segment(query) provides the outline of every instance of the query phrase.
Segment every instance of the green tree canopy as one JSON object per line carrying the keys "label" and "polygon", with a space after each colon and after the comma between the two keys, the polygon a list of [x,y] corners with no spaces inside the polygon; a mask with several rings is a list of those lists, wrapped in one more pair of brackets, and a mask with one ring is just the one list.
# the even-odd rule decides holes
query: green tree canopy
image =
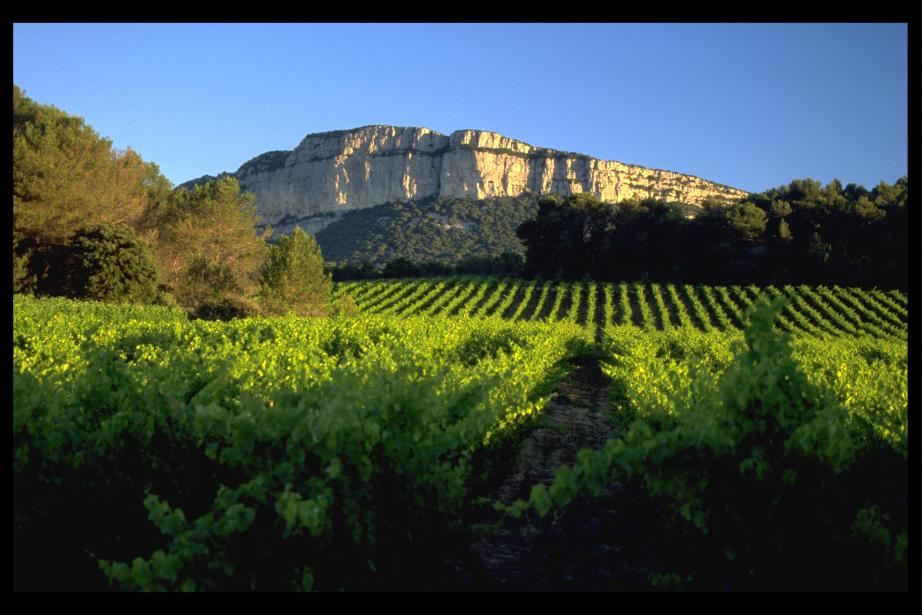
{"label": "green tree canopy", "polygon": [[882,182],[872,190],[834,180],[825,186],[809,178],[747,196],[744,202],[722,203],[709,198],[699,207],[650,199],[624,201],[616,204],[595,204],[587,196],[541,200],[537,217],[520,225],[518,235],[526,247],[526,272],[547,277],[578,278],[587,275],[596,279],[667,281],[693,283],[741,284],[820,283],[906,288],[908,181],[902,177],[893,185]]}
{"label": "green tree canopy", "polygon": [[116,151],[109,139],[102,138],[81,118],[69,115],[52,106],[38,104],[27,97],[15,84],[13,90],[13,206],[14,226],[24,235],[36,241],[62,241],[85,224],[110,223],[136,227],[148,204],[150,186],[165,181],[156,166],[145,162],[132,150]]}
{"label": "green tree canopy", "polygon": [[239,294],[241,290],[232,271],[229,266],[210,259],[200,254],[194,254],[189,261],[188,265],[183,273],[176,298],[182,305],[197,306],[205,302],[214,303]]}
{"label": "green tree canopy", "polygon": [[315,239],[299,227],[295,227],[293,235],[281,237],[275,245],[269,247],[268,259],[262,270],[262,290],[260,298],[265,311],[271,314],[278,314],[290,311],[300,315],[324,315],[331,297],[332,287],[331,276],[324,271],[324,263],[320,248]]}
{"label": "green tree canopy", "polygon": [[[197,274],[187,275],[190,271],[207,263],[224,268],[231,273],[238,291],[244,295],[253,295],[259,290],[259,273],[266,257],[265,236],[258,235],[254,225],[258,222],[252,193],[240,193],[239,184],[235,178],[226,177],[196,186],[190,191],[179,187],[151,206],[145,215],[144,230],[153,240],[157,248],[158,264],[165,282],[172,288],[178,298],[196,296]],[[186,288],[190,283],[194,288]]]}
{"label": "green tree canopy", "polygon": [[742,238],[751,240],[759,238],[765,230],[767,223],[767,216],[764,210],[751,203],[745,202],[728,208],[726,216],[731,228]]}
{"label": "green tree canopy", "polygon": [[75,250],[79,252],[84,248],[70,244],[77,230],[92,225],[118,225],[137,232],[133,240],[146,242],[153,248],[154,260],[164,286],[189,304],[201,296],[242,299],[255,295],[260,289],[259,271],[266,258],[265,234],[257,235],[253,194],[241,194],[237,180],[229,177],[199,185],[192,190],[175,189],[154,164],[144,162],[134,151],[115,152],[110,140],[100,137],[82,118],[71,116],[52,106],[35,103],[14,85],[13,118],[13,277],[14,289],[52,295],[71,292],[65,287],[68,262]]}
{"label": "green tree canopy", "polygon": [[157,295],[157,274],[152,253],[146,245],[139,240],[133,231],[126,227],[105,223],[81,228],[75,233],[70,241],[73,251],[69,264],[67,276],[67,287],[72,296],[111,302],[146,303],[154,301]]}

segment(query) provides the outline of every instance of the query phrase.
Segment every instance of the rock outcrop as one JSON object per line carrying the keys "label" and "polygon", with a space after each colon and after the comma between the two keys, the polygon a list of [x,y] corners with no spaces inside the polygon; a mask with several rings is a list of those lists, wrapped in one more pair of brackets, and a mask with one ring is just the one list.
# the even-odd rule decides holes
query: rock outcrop
{"label": "rock outcrop", "polygon": [[423,128],[374,125],[350,130],[308,134],[293,151],[271,151],[248,161],[234,173],[243,190],[255,193],[257,210],[266,224],[274,225],[285,220],[314,218],[318,229],[344,211],[433,196],[483,198],[515,196],[525,193],[567,195],[586,192],[610,203],[637,196],[699,204],[708,197],[729,201],[746,196],[747,192],[684,174],[593,158],[584,155],[535,147],[490,131],[458,130],[448,136]]}

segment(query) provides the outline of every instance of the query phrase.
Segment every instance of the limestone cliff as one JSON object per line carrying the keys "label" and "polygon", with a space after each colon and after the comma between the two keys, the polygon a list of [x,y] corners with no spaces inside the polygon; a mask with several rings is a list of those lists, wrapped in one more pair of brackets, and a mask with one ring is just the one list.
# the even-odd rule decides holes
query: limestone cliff
{"label": "limestone cliff", "polygon": [[519,195],[523,193],[567,195],[587,192],[612,203],[638,195],[697,204],[710,196],[729,201],[744,197],[746,192],[688,175],[588,157],[584,155],[535,147],[490,131],[458,130],[448,136],[423,128],[374,125],[354,129],[307,135],[293,151],[271,151],[247,162],[234,173],[244,190],[255,193],[257,210],[265,223],[273,225],[294,219],[315,218],[317,230],[344,211],[433,196],[484,198]]}

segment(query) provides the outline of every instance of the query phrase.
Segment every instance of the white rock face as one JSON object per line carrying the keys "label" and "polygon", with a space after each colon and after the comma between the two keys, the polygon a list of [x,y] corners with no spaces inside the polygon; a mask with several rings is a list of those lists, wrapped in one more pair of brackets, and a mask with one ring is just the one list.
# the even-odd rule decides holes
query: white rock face
{"label": "white rock face", "polygon": [[564,195],[586,192],[611,203],[635,196],[650,196],[696,204],[709,197],[730,200],[745,197],[748,193],[688,175],[542,149],[488,131],[460,130],[448,136],[423,128],[384,126],[368,126],[352,130],[310,134],[291,152],[270,152],[247,162],[235,174],[243,190],[255,193],[257,211],[269,225],[287,218],[338,219],[320,214],[365,208],[389,202],[412,200],[434,195],[479,199],[530,193]]}

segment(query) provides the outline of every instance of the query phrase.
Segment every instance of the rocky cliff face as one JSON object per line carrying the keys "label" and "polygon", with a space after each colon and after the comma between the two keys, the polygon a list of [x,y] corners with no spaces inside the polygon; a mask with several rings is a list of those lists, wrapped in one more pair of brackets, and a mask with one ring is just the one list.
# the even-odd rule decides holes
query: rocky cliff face
{"label": "rocky cliff face", "polygon": [[343,131],[309,134],[294,150],[269,152],[244,164],[234,173],[244,190],[255,193],[257,211],[268,225],[290,219],[334,220],[334,213],[432,196],[483,198],[519,195],[525,193],[565,195],[586,192],[611,203],[632,197],[654,197],[696,204],[711,196],[728,201],[746,196],[746,192],[683,174],[653,169],[532,146],[492,132],[462,129],[447,136],[427,129],[377,125]]}

